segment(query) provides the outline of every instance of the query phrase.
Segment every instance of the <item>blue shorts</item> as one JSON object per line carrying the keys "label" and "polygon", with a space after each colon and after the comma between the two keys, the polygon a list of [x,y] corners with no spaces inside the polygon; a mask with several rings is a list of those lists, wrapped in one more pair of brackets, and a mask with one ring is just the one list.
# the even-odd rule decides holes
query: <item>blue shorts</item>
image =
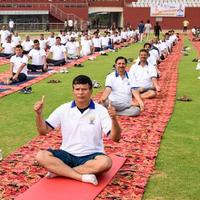
{"label": "blue shorts", "polygon": [[61,160],[67,165],[73,168],[74,167],[81,165],[82,165],[89,160],[95,159],[96,156],[101,155],[106,155],[103,153],[99,152],[92,154],[84,156],[78,157],[79,156],[75,156],[63,150],[56,150],[48,149],[48,151],[52,153],[54,157],[59,158]]}

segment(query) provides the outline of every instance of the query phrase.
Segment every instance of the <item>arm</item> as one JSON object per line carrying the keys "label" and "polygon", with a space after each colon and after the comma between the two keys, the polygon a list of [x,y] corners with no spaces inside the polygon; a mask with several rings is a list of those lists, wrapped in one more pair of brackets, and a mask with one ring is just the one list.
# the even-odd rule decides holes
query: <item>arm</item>
{"label": "arm", "polygon": [[160,92],[161,90],[159,85],[158,84],[157,78],[152,78],[152,81],[155,88],[157,92]]}
{"label": "arm", "polygon": [[145,110],[144,109],[144,104],[140,95],[140,92],[137,90],[132,90],[132,94],[135,98],[136,100],[139,104],[141,111]]}
{"label": "arm", "polygon": [[109,102],[108,112],[111,118],[112,122],[112,126],[111,131],[109,135],[109,139],[110,137],[113,141],[118,142],[119,142],[119,141],[121,138],[121,128],[118,122],[115,109]]}
{"label": "arm", "polygon": [[100,103],[104,103],[106,99],[107,99],[110,94],[112,90],[110,87],[106,87],[100,99]]}
{"label": "arm", "polygon": [[13,77],[13,65],[14,65],[11,61],[10,65],[9,74],[9,78]]}
{"label": "arm", "polygon": [[47,68],[46,56],[45,55],[43,56],[42,57],[44,65],[44,69],[48,69]]}
{"label": "arm", "polygon": [[14,80],[17,80],[19,75],[23,69],[26,65],[24,62],[22,65],[21,63],[21,65],[14,76],[13,77]]}
{"label": "arm", "polygon": [[41,100],[35,103],[34,107],[35,115],[36,124],[39,135],[45,135],[52,130],[54,130],[46,124],[42,116],[43,107],[44,103],[44,95]]}

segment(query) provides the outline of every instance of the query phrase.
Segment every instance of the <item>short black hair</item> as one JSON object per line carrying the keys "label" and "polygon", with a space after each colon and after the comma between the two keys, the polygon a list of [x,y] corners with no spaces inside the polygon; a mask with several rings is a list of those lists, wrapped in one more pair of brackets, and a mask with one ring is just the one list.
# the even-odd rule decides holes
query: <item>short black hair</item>
{"label": "short black hair", "polygon": [[142,49],[139,51],[139,55],[141,52],[146,52],[148,56],[149,53],[148,50],[144,49]]}
{"label": "short black hair", "polygon": [[143,45],[144,49],[146,45],[149,45],[151,48],[151,44],[150,43],[146,43]]}
{"label": "short black hair", "polygon": [[127,59],[125,57],[121,56],[120,56],[115,59],[115,63],[117,63],[117,61],[122,59],[126,62],[124,63],[127,64]]}
{"label": "short black hair", "polygon": [[72,82],[72,87],[77,84],[88,84],[90,89],[92,89],[93,85],[91,80],[88,76],[84,75],[80,75],[76,77],[75,77]]}
{"label": "short black hair", "polygon": [[40,40],[36,39],[32,42],[35,43],[39,43],[39,41]]}
{"label": "short black hair", "polygon": [[14,48],[19,48],[23,50],[22,44],[21,46],[20,44],[18,45]]}
{"label": "short black hair", "polygon": [[62,39],[58,36],[57,35],[56,40],[59,39],[61,40]]}

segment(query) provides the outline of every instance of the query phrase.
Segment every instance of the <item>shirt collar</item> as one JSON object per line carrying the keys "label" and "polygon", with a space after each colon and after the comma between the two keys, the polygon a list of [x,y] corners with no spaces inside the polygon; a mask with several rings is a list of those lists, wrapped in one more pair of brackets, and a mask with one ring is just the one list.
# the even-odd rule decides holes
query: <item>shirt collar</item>
{"label": "shirt collar", "polygon": [[[95,104],[93,100],[91,100],[88,107],[91,109],[95,109]],[[72,108],[76,107],[76,105],[75,101],[72,101],[71,105],[71,109]]]}
{"label": "shirt collar", "polygon": [[[141,65],[141,62],[139,61],[138,65]],[[148,65],[148,61],[146,61],[146,65]]]}
{"label": "shirt collar", "polygon": [[[125,70],[125,74],[126,78],[129,78],[128,74]],[[115,71],[115,76],[118,77],[119,75],[117,71]]]}

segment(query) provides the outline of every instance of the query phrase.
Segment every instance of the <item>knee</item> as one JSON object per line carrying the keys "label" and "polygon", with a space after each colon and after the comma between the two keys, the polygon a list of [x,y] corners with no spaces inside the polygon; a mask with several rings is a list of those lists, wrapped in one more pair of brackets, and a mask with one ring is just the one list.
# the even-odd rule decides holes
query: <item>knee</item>
{"label": "knee", "polygon": [[43,164],[49,155],[50,152],[49,152],[45,150],[41,150],[37,153],[36,158],[37,162],[42,165],[43,165]]}
{"label": "knee", "polygon": [[110,158],[106,156],[100,161],[100,166],[99,167],[101,172],[101,168],[102,170],[103,171],[108,171],[112,166],[112,162],[111,158]]}

